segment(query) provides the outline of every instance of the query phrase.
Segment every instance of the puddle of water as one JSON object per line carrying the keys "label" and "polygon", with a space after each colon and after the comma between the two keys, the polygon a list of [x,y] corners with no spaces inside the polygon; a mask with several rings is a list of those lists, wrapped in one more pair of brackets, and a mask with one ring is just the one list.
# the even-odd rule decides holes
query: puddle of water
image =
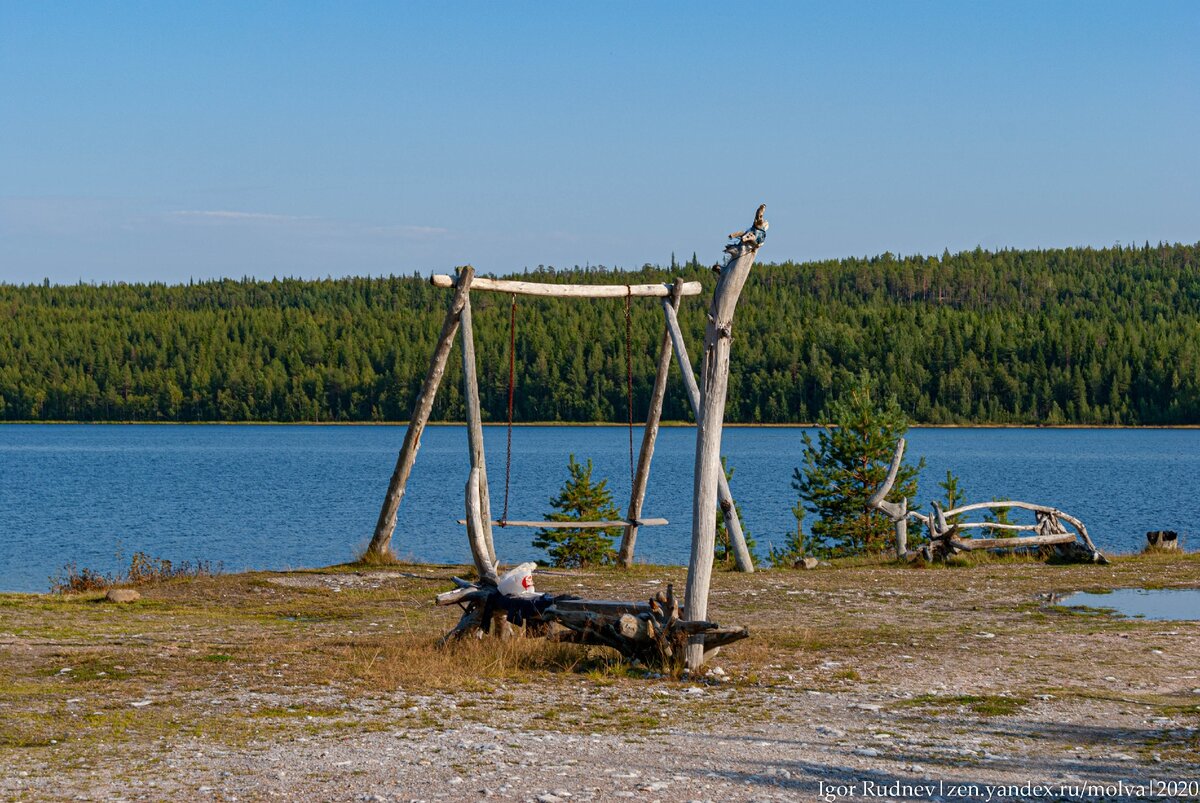
{"label": "puddle of water", "polygon": [[1055,600],[1056,604],[1068,607],[1080,607],[1110,609],[1123,616],[1154,620],[1200,620],[1200,589],[1118,589],[1105,593],[1094,593],[1080,592],[1069,594]]}

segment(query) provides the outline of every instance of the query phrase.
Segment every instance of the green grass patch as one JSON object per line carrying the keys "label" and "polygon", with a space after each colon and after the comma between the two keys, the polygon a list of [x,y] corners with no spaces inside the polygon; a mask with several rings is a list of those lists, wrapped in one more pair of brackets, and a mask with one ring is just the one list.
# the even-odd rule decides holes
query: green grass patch
{"label": "green grass patch", "polygon": [[1011,716],[1028,704],[1029,698],[1018,696],[986,695],[930,695],[921,695],[893,704],[901,708],[922,708],[932,710],[946,710],[963,708],[977,715],[986,717],[997,716]]}

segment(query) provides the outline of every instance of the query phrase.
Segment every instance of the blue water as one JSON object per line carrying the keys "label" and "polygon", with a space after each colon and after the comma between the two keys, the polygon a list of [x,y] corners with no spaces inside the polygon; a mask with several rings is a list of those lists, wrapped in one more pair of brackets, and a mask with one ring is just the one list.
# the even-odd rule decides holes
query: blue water
{"label": "blue water", "polygon": [[[328,427],[322,426],[0,425],[0,591],[41,591],[66,560],[104,571],[117,568],[117,555],[140,550],[158,558],[221,561],[227,570],[319,566],[344,561],[369,539],[404,433],[403,426]],[[1083,519],[1101,550],[1140,550],[1147,529],[1175,529],[1188,542],[1200,492],[1200,430],[917,429],[910,432],[910,455],[928,460],[917,502],[942,496],[935,483],[952,469],[971,500],[1004,497],[1049,503]],[[400,513],[394,546],[399,555],[423,561],[469,561],[461,526],[463,489],[468,471],[465,429],[458,426],[428,428]],[[568,453],[594,459],[596,477],[606,477],[622,510],[629,494],[628,431],[619,427],[520,427],[515,429],[510,518],[540,518],[564,479]],[[800,428],[726,428],[724,450],[736,472],[730,485],[761,551],[793,529],[791,475],[803,451]],[[694,428],[666,428],[660,432],[644,514],[669,518],[670,526],[642,528],[638,545],[639,560],[686,563],[689,547]],[[499,517],[503,494],[505,428],[487,427],[485,433],[494,514]],[[497,551],[506,563],[540,556],[530,545],[533,530],[496,529]]]}
{"label": "blue water", "polygon": [[1079,592],[1065,596],[1057,603],[1063,606],[1111,609],[1121,616],[1163,621],[1172,620],[1200,620],[1200,589],[1134,589],[1116,589],[1107,593],[1094,593]]}

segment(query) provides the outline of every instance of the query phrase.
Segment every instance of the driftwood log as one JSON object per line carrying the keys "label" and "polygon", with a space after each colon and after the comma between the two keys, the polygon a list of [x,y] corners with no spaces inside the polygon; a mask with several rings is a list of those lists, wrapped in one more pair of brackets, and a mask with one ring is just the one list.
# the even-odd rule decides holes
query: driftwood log
{"label": "driftwood log", "polygon": [[468,637],[480,637],[490,632],[502,638],[513,636],[522,625],[528,635],[543,636],[556,641],[613,648],[629,660],[656,667],[679,666],[682,662],[690,639],[702,638],[706,657],[710,657],[723,646],[748,637],[747,628],[722,629],[716,622],[684,619],[671,585],[645,603],[579,599],[568,595],[527,598],[505,597],[490,579],[475,583],[454,577],[456,589],[437,595],[436,604],[443,606],[458,604],[464,609],[459,623],[443,638],[443,643]]}
{"label": "driftwood log", "polygon": [[[931,504],[931,512],[927,514],[909,510],[907,497],[894,502],[886,499],[892,490],[907,444],[902,437],[898,442],[886,479],[868,502],[868,507],[886,514],[896,526],[896,556],[910,560],[921,558],[930,561],[965,552],[980,550],[1013,550],[1027,548],[1052,548],[1060,557],[1083,562],[1108,563],[1106,559],[1094,545],[1082,521],[1051,506],[1011,500],[974,503],[943,511],[936,501]],[[1020,509],[1033,512],[1036,520],[1031,524],[1011,524],[987,521],[949,523],[955,517],[974,510]],[[908,550],[907,545],[907,523],[910,518],[926,525],[930,534],[930,542],[917,550]],[[972,529],[1005,532],[1028,532],[1032,534],[987,538],[965,537],[963,531]]]}
{"label": "driftwood log", "polygon": [[[471,285],[473,290],[545,297],[580,298],[670,297],[674,291],[672,284],[614,285],[580,285],[531,282],[484,278],[473,278]],[[441,288],[460,288],[463,278],[461,273],[457,276],[439,274],[431,276],[431,284]],[[694,296],[702,293],[702,284],[696,280],[682,283],[680,294],[684,296]]]}
{"label": "driftwood log", "polygon": [[367,552],[372,555],[381,556],[391,555],[390,544],[396,524],[399,506],[405,493],[407,481],[414,465],[424,429],[430,415],[447,363],[455,335],[459,328],[461,311],[467,303],[474,274],[473,269],[468,268],[461,271],[456,281],[456,292],[445,317],[431,363],[418,395],[385,497]]}
{"label": "driftwood log", "polygon": [[[701,360],[700,409],[696,414],[697,421],[692,518],[692,540],[684,604],[690,614],[702,619],[706,616],[714,558],[716,523],[713,512],[718,500],[719,477],[723,475],[720,459],[723,423],[727,395],[734,314],[744,285],[748,278],[758,250],[765,239],[768,225],[764,217],[765,204],[759,206],[751,228],[731,235],[732,242],[725,248],[727,259],[720,272],[706,327]],[[704,664],[706,647],[703,635],[696,635],[688,643],[686,662],[688,669],[697,670]]]}
{"label": "driftwood log", "polygon": [[[641,517],[642,509],[658,432],[672,354],[670,333],[665,326],[661,339],[657,366],[635,474],[632,484],[630,499],[626,509],[628,518],[634,523]],[[624,568],[632,568],[639,526],[632,522],[624,528],[617,559],[618,565]],[[677,277],[672,287],[672,294],[662,303],[676,310],[680,303],[684,281]]]}

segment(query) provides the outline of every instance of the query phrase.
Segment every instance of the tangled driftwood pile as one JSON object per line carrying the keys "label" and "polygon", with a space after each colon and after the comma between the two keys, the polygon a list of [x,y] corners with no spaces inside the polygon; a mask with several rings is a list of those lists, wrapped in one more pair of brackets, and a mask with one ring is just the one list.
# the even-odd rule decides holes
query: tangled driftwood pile
{"label": "tangled driftwood pile", "polygon": [[684,620],[671,584],[646,603],[579,599],[568,595],[512,596],[502,594],[496,585],[486,579],[476,584],[454,577],[457,589],[438,595],[437,605],[459,604],[465,610],[457,626],[444,638],[448,641],[491,633],[501,637],[515,636],[522,625],[526,635],[542,636],[558,641],[614,648],[627,658],[654,667],[681,663],[689,638],[703,636],[706,656],[710,656],[723,646],[749,636],[747,628],[722,629],[715,622]]}
{"label": "tangled driftwood pile", "polygon": [[[1053,507],[1020,501],[994,501],[970,504],[943,511],[936,501],[931,504],[932,511],[928,515],[909,510],[907,497],[895,503],[886,499],[894,484],[906,444],[904,439],[900,439],[885,481],[868,502],[869,506],[886,514],[895,523],[897,556],[911,560],[919,558],[931,561],[963,552],[982,550],[1052,549],[1059,557],[1087,562],[1107,563],[1106,559],[1094,545],[1082,521]],[[950,523],[954,517],[975,510],[1021,509],[1035,513],[1035,522],[1031,524],[1015,524],[990,521]],[[930,534],[930,541],[918,550],[909,550],[907,546],[907,523],[910,518],[925,524]],[[982,538],[968,537],[963,532],[972,529],[1006,532],[1031,532],[1032,535]]]}

